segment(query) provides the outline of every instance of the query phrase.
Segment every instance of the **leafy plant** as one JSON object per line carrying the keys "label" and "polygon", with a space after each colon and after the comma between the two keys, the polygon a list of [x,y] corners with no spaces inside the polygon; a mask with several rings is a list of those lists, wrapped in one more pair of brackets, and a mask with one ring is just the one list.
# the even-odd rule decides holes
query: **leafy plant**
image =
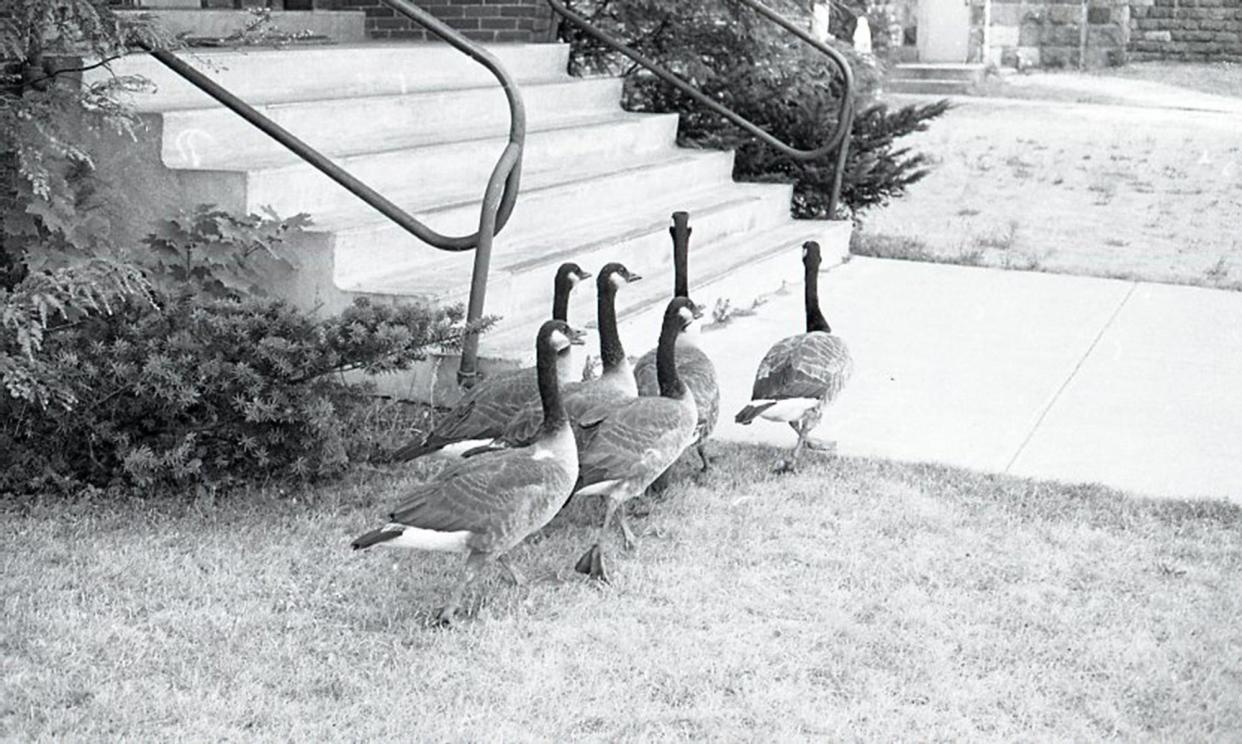
{"label": "leafy plant", "polygon": [[199,205],[192,210],[183,211],[170,219],[161,221],[145,240],[152,253],[142,261],[152,276],[166,286],[187,287],[218,297],[264,294],[263,284],[274,272],[295,270],[296,266],[288,256],[278,250],[288,238],[310,224],[310,216],[303,214],[284,219],[268,208],[263,215],[237,216],[208,205]]}
{"label": "leafy plant", "polygon": [[[834,65],[817,51],[734,1],[722,0],[574,0],[573,9],[781,141],[802,150],[820,148],[835,125],[843,89]],[[835,167],[835,152],[808,162],[787,157],[749,133],[710,111],[570,24],[564,24],[561,35],[573,44],[573,65],[581,70],[626,74],[625,105],[632,110],[680,113],[679,140],[687,146],[737,148],[734,177],[757,181],[791,181],[795,184],[794,215],[809,218],[830,218],[827,203]],[[840,46],[855,75],[855,105],[860,109],[850,133],[850,150],[843,174],[842,201],[847,213],[855,213],[884,203],[927,174],[927,157],[893,145],[895,139],[922,128],[948,108],[948,102],[890,110],[883,106],[869,105],[879,88],[879,71],[874,62]],[[808,22],[805,3],[783,2],[774,7],[802,23]]]}
{"label": "leafy plant", "polygon": [[100,182],[93,177],[93,161],[88,148],[82,145],[84,130],[109,129],[131,137],[139,123],[118,100],[118,94],[143,88],[148,82],[136,77],[116,76],[85,86],[79,75],[88,69],[103,66],[125,53],[136,40],[154,46],[168,46],[172,41],[143,17],[114,15],[105,0],[0,0],[0,227],[4,227],[0,247],[0,286],[13,287],[29,270],[62,267],[74,261],[108,253],[110,228],[98,207],[104,197]]}
{"label": "leafy plant", "polygon": [[155,294],[158,305],[132,299],[114,310],[51,324],[41,341],[39,376],[56,381],[59,405],[41,406],[34,396],[12,394],[0,400],[0,449],[11,460],[0,474],[0,492],[91,485],[181,486],[191,483],[216,485],[274,477],[319,478],[339,473],[351,462],[371,456],[352,440],[352,415],[368,405],[367,386],[345,382],[343,372],[381,373],[405,369],[437,349],[458,347],[467,329],[460,307],[445,311],[374,304],[360,299],[342,314],[320,320],[279,300],[219,298],[188,294]]}

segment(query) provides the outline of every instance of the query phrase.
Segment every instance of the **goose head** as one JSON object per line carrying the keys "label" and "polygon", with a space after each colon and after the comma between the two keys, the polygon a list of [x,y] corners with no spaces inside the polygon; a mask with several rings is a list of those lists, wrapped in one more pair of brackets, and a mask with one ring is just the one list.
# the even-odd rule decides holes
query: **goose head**
{"label": "goose head", "polygon": [[584,331],[573,328],[563,320],[553,319],[547,321],[541,326],[537,341],[537,349],[546,349],[554,353],[559,353],[573,345],[584,345],[586,336]]}
{"label": "goose head", "polygon": [[614,291],[627,284],[642,280],[641,275],[631,272],[622,263],[612,262],[604,266],[600,271],[598,281],[598,289],[602,292],[610,290]]}
{"label": "goose head", "polygon": [[806,241],[802,247],[802,260],[805,267],[809,270],[818,271],[822,261],[820,245],[815,241]]}
{"label": "goose head", "polygon": [[569,262],[561,264],[558,268],[554,283],[553,318],[566,321],[570,294],[576,285],[585,279],[589,278],[591,274],[582,270],[576,263]]}

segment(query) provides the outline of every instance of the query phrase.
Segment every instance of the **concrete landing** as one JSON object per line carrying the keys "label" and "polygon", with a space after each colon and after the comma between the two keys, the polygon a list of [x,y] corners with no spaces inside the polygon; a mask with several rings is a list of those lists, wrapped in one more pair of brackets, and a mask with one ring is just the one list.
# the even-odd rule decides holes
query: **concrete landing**
{"label": "concrete landing", "polygon": [[[1081,277],[859,258],[826,273],[820,283],[826,318],[851,347],[856,363],[855,377],[815,434],[838,441],[840,453],[942,463],[986,471],[1075,482],[1097,482],[1141,495],[1226,498],[1242,503],[1242,293]],[[744,428],[732,423],[732,415],[747,401],[755,368],[772,341],[802,330],[800,280],[793,281],[789,293],[771,297],[754,316],[738,318],[719,330],[704,333],[701,344],[717,361],[722,387],[721,439],[792,446],[794,434],[784,425],[761,421]]]}

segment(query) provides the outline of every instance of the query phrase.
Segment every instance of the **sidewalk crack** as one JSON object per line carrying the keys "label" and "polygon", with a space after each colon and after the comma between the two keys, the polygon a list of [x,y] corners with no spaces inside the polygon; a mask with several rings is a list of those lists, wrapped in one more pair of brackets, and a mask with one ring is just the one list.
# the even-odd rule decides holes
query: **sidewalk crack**
{"label": "sidewalk crack", "polygon": [[1093,352],[1106,332],[1112,326],[1122,310],[1126,305],[1140,283],[1134,281],[1124,296],[1108,319],[1102,326],[1071,372],[1058,388],[1040,413],[1038,418],[1004,468],[1003,472],[1008,473],[1023,453],[1051,410],[1056,404],[1064,392]]}

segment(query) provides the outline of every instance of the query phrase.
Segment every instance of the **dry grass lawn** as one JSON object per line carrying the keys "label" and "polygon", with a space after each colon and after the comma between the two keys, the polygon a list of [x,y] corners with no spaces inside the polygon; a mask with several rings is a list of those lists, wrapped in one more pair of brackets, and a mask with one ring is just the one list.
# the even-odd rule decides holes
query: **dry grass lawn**
{"label": "dry grass lawn", "polygon": [[564,572],[587,541],[596,506],[576,504],[514,556],[530,576],[563,577],[513,589],[494,571],[481,586],[465,623],[449,631],[426,628],[427,610],[443,599],[459,563],[453,556],[349,551],[347,543],[399,497],[405,477],[380,473],[297,494],[257,493],[219,503],[7,504],[0,529],[1,738],[48,740],[395,739],[420,741],[893,740],[1238,740],[1242,726],[1242,509],[1219,503],[1148,502],[1097,488],[1066,486],[924,466],[846,459],[820,461],[793,478],[766,475],[773,451],[718,444],[719,466],[704,483],[676,485],[662,501],[635,505],[650,514],[632,521],[646,534],[636,555],[616,554],[614,585],[600,589]]}
{"label": "dry grass lawn", "polygon": [[1164,84],[1208,94],[1242,97],[1242,63],[1225,61],[1203,63],[1199,62],[1189,63],[1170,61],[1134,62],[1121,67],[1096,69],[1091,73],[1103,77],[1112,77]]}
{"label": "dry grass lawn", "polygon": [[[1242,135],[1235,114],[981,98],[968,99],[905,144],[935,156],[933,173],[889,206],[866,214],[862,242],[874,244],[868,254],[955,261],[1002,267],[1169,282],[1242,290]],[[880,244],[906,246],[895,253],[875,249]]]}

